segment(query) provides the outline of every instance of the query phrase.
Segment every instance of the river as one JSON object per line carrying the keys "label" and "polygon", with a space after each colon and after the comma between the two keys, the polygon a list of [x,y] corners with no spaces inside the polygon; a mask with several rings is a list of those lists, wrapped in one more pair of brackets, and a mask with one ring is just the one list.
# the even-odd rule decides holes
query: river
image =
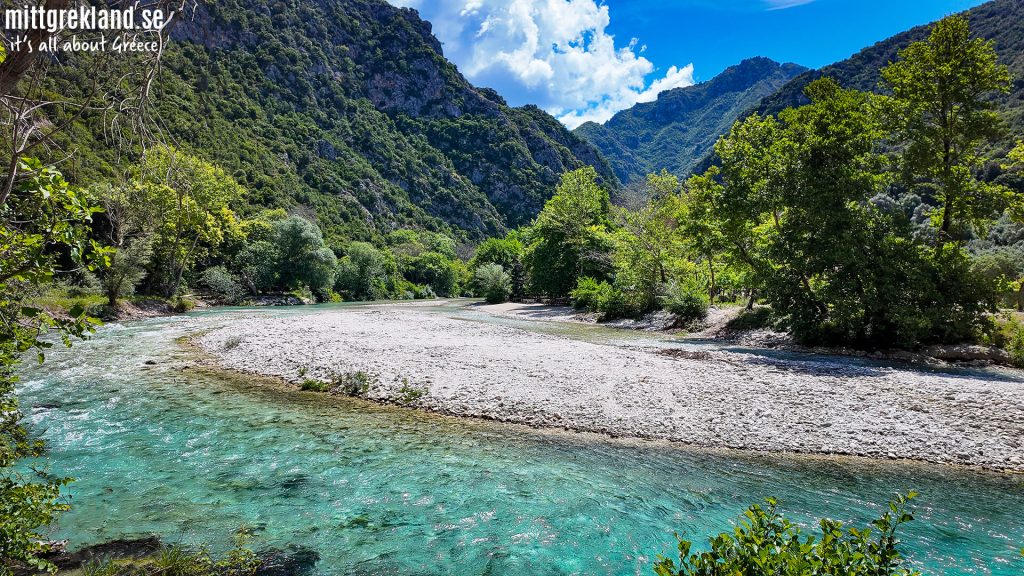
{"label": "river", "polygon": [[[134,535],[157,534],[167,541],[223,548],[240,525],[255,529],[257,548],[303,546],[318,552],[321,574],[648,574],[657,554],[673,554],[676,532],[703,545],[708,536],[730,528],[746,506],[771,495],[780,499],[788,518],[812,528],[823,515],[861,525],[880,514],[885,501],[895,492],[919,491],[914,521],[906,527],[901,548],[916,566],[931,574],[1024,575],[1024,477],[913,463],[691,449],[675,444],[624,440],[428,414],[412,410],[250,386],[244,378],[227,378],[195,367],[195,351],[177,342],[236,312],[224,310],[105,326],[93,339],[69,351],[53,349],[43,367],[26,367],[20,389],[30,428],[49,443],[49,471],[77,478],[68,491],[72,510],[62,516],[53,534],[76,547]],[[608,339],[609,330],[576,326],[565,332],[579,338]],[[551,323],[537,322],[534,329],[551,332]]]}

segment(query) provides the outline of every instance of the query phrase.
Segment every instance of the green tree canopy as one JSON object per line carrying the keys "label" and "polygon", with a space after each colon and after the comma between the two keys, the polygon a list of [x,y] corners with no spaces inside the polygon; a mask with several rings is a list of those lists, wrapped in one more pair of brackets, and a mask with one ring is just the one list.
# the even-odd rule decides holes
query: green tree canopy
{"label": "green tree canopy", "polygon": [[992,42],[972,37],[967,18],[955,14],[936,23],[927,41],[914,43],[900,52],[898,60],[881,71],[883,82],[894,94],[890,102],[890,121],[897,131],[898,140],[905,143],[904,168],[908,179],[934,185],[937,207],[932,216],[937,230],[936,241],[939,245],[963,237],[969,228],[999,215],[1016,200],[1008,189],[979,180],[975,175],[988,159],[984,153],[985,145],[995,140],[1001,134],[1002,124],[988,96],[1010,89],[1010,75],[1006,66],[999,64]]}
{"label": "green tree canopy", "polygon": [[277,280],[280,285],[290,290],[306,287],[314,291],[321,291],[332,288],[337,261],[333,252],[325,245],[321,231],[316,224],[302,217],[293,216],[273,223],[269,240],[277,252]]}
{"label": "green tree canopy", "polygon": [[607,234],[611,228],[611,207],[608,192],[597,183],[597,171],[588,167],[565,173],[553,196],[547,203],[527,233],[528,245],[526,257],[530,271],[530,287],[534,291],[555,296],[565,296],[574,288],[578,279],[583,277],[606,278],[611,270],[611,244]]}
{"label": "green tree canopy", "polygon": [[175,295],[181,286],[183,278],[210,249],[218,246],[225,239],[225,231],[234,224],[234,215],[229,208],[230,203],[241,197],[244,191],[224,170],[203,160],[171,147],[161,146],[148,151],[138,170],[137,178],[144,192],[144,201],[155,214],[154,260],[151,272],[151,281],[168,297]]}

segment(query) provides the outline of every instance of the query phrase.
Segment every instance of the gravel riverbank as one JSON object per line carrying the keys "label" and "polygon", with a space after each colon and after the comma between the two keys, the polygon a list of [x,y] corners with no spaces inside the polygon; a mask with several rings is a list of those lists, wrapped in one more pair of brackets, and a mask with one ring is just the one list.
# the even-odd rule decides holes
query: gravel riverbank
{"label": "gravel riverbank", "polygon": [[398,306],[318,312],[280,317],[266,315],[238,316],[195,339],[227,369],[281,378],[297,384],[305,379],[328,379],[334,374],[360,370],[376,377],[368,398],[384,402],[412,402],[427,410],[534,425],[678,441],[700,446],[912,459],[1024,472],[1024,383],[990,373],[944,373],[896,367],[877,367],[844,359],[812,356],[789,359],[711,349],[666,352],[665,348],[598,344],[508,326],[455,318],[442,313]]}

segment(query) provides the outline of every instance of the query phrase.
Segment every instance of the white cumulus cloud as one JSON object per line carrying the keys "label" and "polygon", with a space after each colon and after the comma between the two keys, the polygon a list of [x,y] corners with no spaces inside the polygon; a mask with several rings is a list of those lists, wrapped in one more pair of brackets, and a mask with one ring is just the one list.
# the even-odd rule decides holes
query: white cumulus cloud
{"label": "white cumulus cloud", "polygon": [[571,128],[589,120],[604,122],[616,112],[638,103],[655,100],[659,91],[693,85],[693,65],[671,67],[663,73],[657,73],[654,64],[641,55],[644,48],[634,39],[616,44],[616,39],[607,29],[610,22],[609,7],[591,0],[391,0],[392,4],[419,9],[422,17],[432,23],[434,32],[443,43],[445,54],[473,84],[495,88],[514,105],[536,104],[554,115]]}

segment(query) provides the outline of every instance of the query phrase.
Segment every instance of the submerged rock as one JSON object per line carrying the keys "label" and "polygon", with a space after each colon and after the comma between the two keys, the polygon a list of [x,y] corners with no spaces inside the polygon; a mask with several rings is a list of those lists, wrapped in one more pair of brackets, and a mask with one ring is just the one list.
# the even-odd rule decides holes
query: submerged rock
{"label": "submerged rock", "polygon": [[272,548],[259,553],[260,565],[256,572],[257,576],[303,576],[314,573],[316,564],[320,559],[319,553],[314,549],[299,545],[292,544],[283,549]]}

